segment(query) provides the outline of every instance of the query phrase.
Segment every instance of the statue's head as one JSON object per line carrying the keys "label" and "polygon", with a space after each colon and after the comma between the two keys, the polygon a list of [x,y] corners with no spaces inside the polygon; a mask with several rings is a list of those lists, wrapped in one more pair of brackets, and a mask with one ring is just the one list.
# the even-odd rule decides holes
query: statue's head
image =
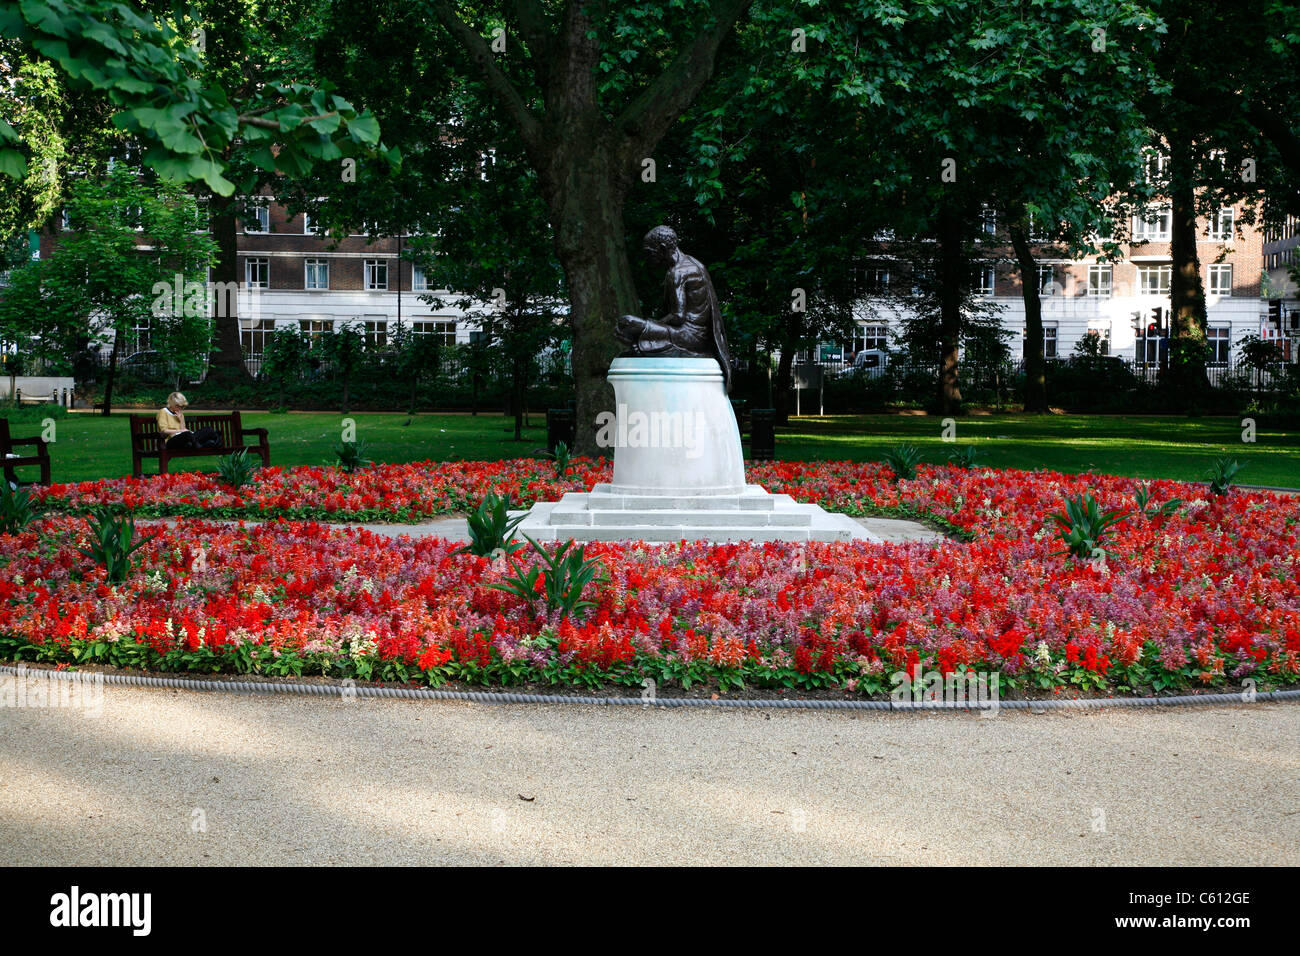
{"label": "statue's head", "polygon": [[643,242],[643,247],[648,259],[653,263],[666,266],[670,264],[677,249],[678,238],[674,230],[667,226],[661,225],[649,231],[645,236]]}

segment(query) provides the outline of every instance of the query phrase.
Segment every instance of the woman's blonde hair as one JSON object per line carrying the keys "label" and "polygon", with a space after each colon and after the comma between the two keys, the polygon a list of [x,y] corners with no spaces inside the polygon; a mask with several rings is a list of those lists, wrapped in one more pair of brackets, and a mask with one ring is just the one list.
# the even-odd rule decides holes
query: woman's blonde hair
{"label": "woman's blonde hair", "polygon": [[173,404],[178,407],[183,408],[188,406],[188,401],[182,392],[173,392],[168,396],[167,403],[169,406]]}

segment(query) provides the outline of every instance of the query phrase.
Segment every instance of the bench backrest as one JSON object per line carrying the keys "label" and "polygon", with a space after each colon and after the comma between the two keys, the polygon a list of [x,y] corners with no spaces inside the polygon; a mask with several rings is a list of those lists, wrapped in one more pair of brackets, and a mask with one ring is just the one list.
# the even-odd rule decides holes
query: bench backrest
{"label": "bench backrest", "polygon": [[[223,447],[236,447],[243,446],[241,412],[235,411],[227,414],[212,414],[186,413],[186,427],[195,432],[202,428],[208,427],[216,431],[220,438]],[[145,451],[158,451],[164,442],[157,426],[156,416],[132,414],[130,418],[132,447]]]}
{"label": "bench backrest", "polygon": [[9,421],[4,418],[0,418],[0,456],[7,454],[11,451]]}

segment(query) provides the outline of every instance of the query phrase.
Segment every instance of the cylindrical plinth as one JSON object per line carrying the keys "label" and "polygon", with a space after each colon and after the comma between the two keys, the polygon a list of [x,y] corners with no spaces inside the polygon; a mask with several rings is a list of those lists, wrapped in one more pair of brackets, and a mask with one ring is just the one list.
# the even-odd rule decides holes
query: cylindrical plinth
{"label": "cylindrical plinth", "polygon": [[606,415],[598,425],[597,444],[615,449],[612,494],[696,497],[706,495],[736,495],[745,489],[744,464],[739,430],[724,387],[721,368],[714,359],[691,358],[620,357],[613,360],[607,377],[615,391],[616,411],[613,416]]}

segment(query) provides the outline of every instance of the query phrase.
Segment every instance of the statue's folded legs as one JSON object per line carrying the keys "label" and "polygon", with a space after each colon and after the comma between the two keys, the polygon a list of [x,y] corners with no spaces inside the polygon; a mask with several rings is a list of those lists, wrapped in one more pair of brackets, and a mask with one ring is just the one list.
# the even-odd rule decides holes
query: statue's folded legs
{"label": "statue's folded legs", "polygon": [[645,356],[684,357],[711,355],[713,347],[710,328],[706,324],[686,322],[679,326],[625,314],[617,321],[616,332],[617,338],[630,346],[630,353]]}

